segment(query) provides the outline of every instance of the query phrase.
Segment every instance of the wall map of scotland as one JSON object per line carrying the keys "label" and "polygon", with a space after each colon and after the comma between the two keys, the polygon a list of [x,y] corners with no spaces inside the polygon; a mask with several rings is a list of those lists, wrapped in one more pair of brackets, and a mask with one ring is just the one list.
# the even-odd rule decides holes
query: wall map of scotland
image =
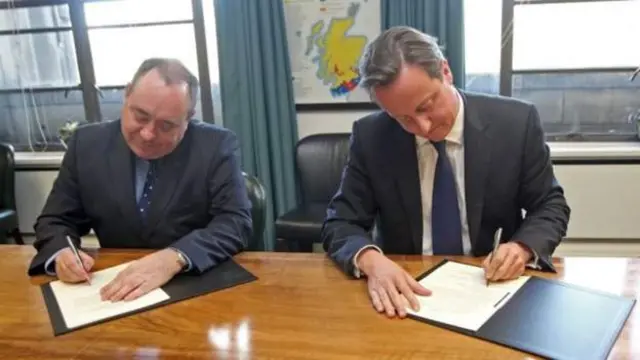
{"label": "wall map of scotland", "polygon": [[287,27],[287,38],[290,55],[295,100],[296,104],[321,104],[370,102],[368,95],[359,86],[361,78],[357,67],[366,45],[380,33],[380,0],[284,0]]}

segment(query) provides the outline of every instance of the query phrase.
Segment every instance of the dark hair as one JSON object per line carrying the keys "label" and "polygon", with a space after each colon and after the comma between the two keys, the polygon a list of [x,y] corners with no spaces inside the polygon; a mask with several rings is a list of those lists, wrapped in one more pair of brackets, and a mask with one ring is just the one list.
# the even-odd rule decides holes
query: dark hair
{"label": "dark hair", "polygon": [[362,77],[361,86],[371,95],[372,89],[378,86],[385,86],[393,82],[397,77],[404,65],[416,65],[423,69],[430,77],[442,80],[442,67],[445,59],[436,38],[407,26],[394,26],[383,32],[372,41],[365,49],[359,68]]}
{"label": "dark hair", "polygon": [[129,89],[130,92],[136,85],[140,78],[152,70],[156,70],[167,85],[171,85],[185,83],[188,87],[188,93],[190,100],[190,108],[191,112],[195,112],[195,106],[197,102],[199,83],[198,79],[185,67],[181,61],[171,58],[150,58],[143,61],[132,78]]}

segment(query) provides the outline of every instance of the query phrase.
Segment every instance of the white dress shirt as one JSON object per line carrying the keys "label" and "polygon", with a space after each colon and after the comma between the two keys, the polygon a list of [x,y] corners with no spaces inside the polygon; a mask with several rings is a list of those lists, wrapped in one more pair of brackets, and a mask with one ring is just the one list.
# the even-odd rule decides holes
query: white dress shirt
{"label": "white dress shirt", "polygon": [[[471,255],[471,245],[467,220],[464,172],[465,174],[463,133],[464,127],[464,103],[459,93],[456,90],[459,106],[454,123],[450,132],[445,138],[446,144],[446,152],[452,167],[455,178],[461,223],[462,235],[462,246],[464,255]],[[438,154],[434,146],[429,140],[416,136],[417,155],[420,181],[423,228],[422,255],[433,255],[432,248],[432,238],[431,215],[433,190],[435,171]]]}
{"label": "white dress shirt", "polygon": [[[455,176],[461,222],[463,249],[464,255],[471,254],[471,246],[468,227],[466,209],[464,174],[464,144],[463,140],[464,128],[464,103],[458,91],[456,91],[459,107],[450,133],[445,137],[446,143],[446,151]],[[432,242],[431,219],[432,199],[435,170],[438,154],[435,148],[428,139],[417,136],[415,137],[419,171],[423,228],[422,255],[432,255]],[[361,275],[356,261],[362,251],[368,248],[374,248],[382,253],[381,249],[373,244],[364,247],[357,252],[353,259],[355,270],[354,274],[358,279]]]}

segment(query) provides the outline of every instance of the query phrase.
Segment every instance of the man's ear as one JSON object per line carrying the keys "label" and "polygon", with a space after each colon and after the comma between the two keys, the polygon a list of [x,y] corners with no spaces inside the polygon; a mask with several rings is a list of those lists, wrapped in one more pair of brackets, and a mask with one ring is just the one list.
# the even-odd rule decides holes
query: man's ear
{"label": "man's ear", "polygon": [[443,60],[442,63],[442,74],[443,82],[444,82],[450,85],[453,85],[453,75],[448,62],[447,60]]}
{"label": "man's ear", "polygon": [[191,110],[187,113],[187,116],[186,120],[188,121],[192,119],[195,114],[195,110]]}

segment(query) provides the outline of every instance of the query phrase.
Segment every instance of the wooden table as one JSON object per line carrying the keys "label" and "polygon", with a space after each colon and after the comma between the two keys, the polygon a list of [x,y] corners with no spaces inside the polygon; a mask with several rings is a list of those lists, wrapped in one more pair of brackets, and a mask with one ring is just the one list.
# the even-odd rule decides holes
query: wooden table
{"label": "wooden table", "polygon": [[[260,279],[257,281],[62,335],[54,338],[39,286],[51,278],[43,277],[30,279],[25,272],[34,251],[31,246],[7,246],[0,248],[0,359],[121,359],[125,358],[174,359],[202,358],[211,359],[452,359],[514,359],[533,358],[526,354],[409,319],[389,319],[373,310],[368,299],[365,281],[351,280],[322,254],[243,253],[235,259]],[[560,278],[566,281],[629,296],[636,296],[640,287],[640,259],[608,258],[567,258],[556,260]],[[640,319],[635,309],[612,352],[611,358],[631,358],[640,356],[640,336],[636,331]],[[145,251],[103,251],[98,254],[96,270],[141,257]],[[440,261],[437,257],[399,256],[393,258],[414,276]],[[477,264],[479,259],[458,257],[458,261]]]}

